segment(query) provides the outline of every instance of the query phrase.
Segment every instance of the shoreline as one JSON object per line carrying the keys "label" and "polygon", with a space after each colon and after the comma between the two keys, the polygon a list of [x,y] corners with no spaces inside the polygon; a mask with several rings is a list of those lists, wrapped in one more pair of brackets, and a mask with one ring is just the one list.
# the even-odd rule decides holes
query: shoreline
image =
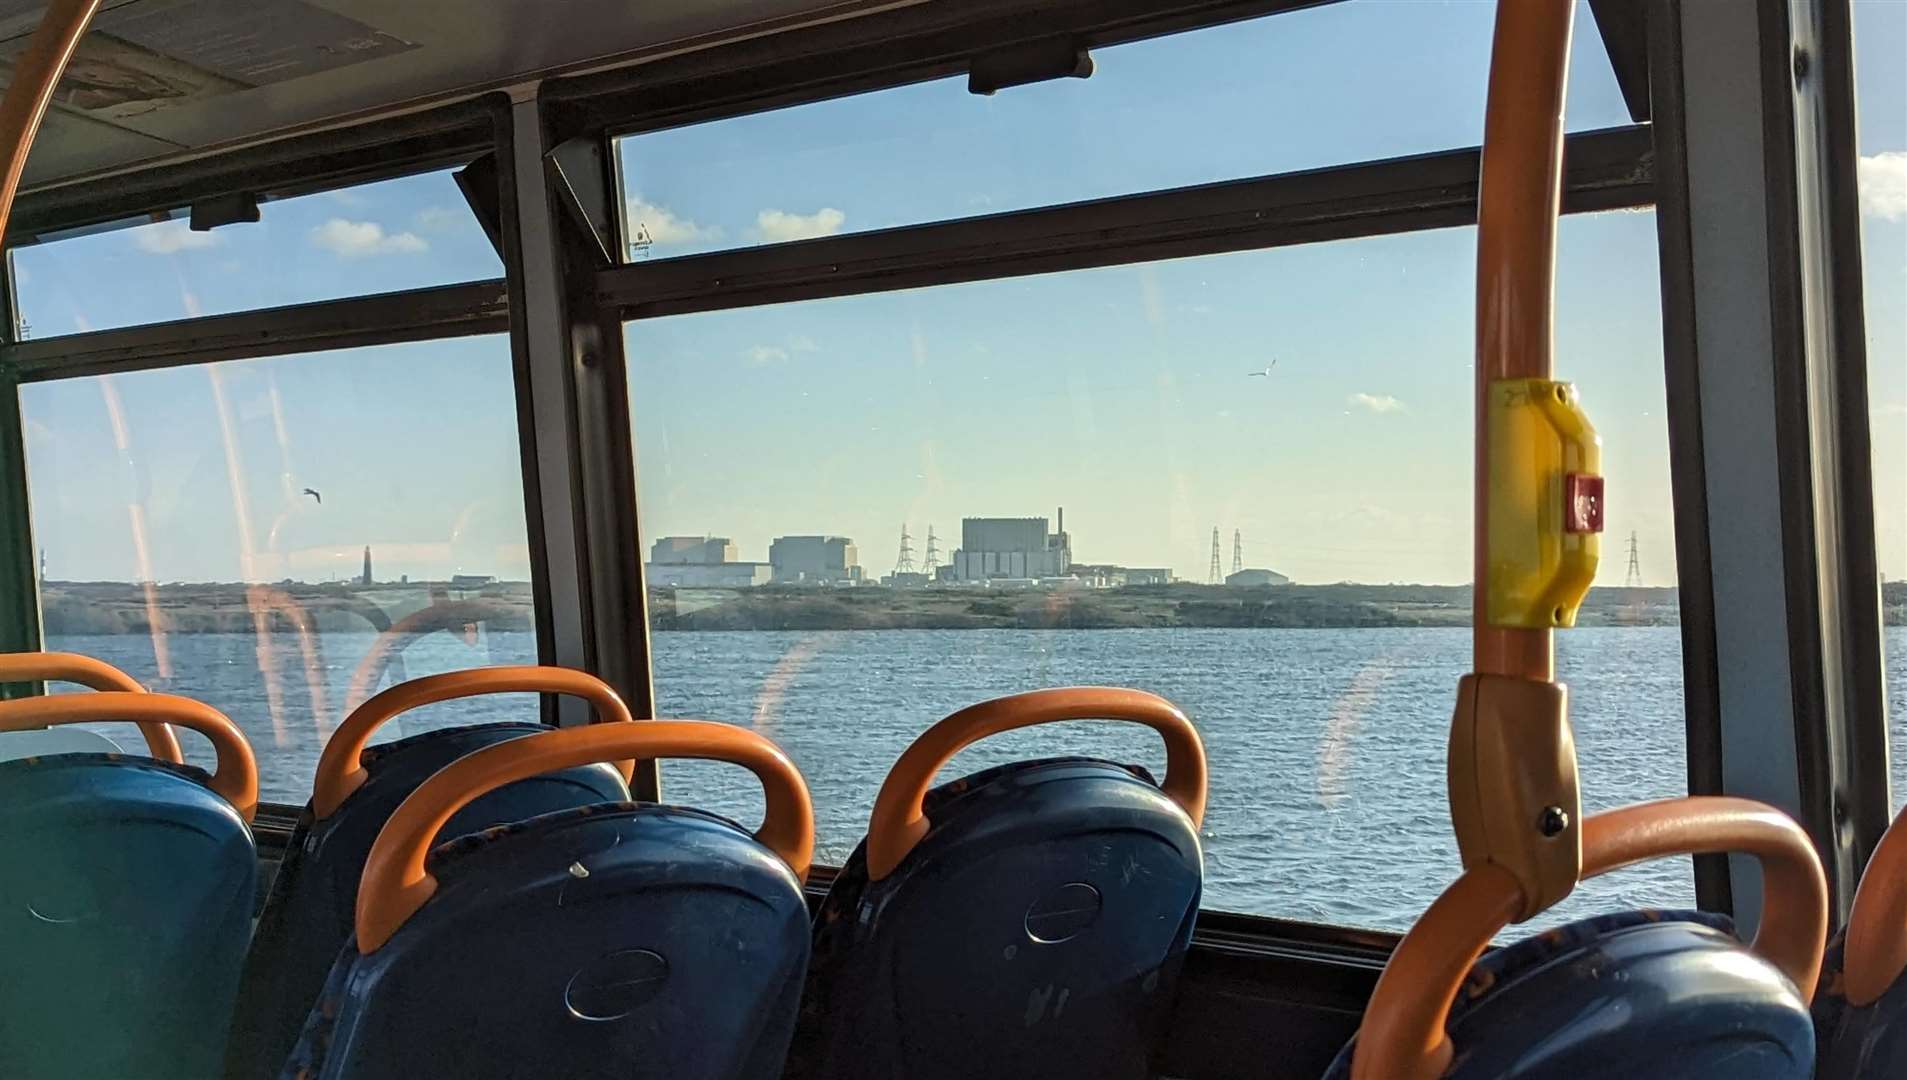
{"label": "shoreline", "polygon": [[[1466,586],[1333,584],[1234,588],[1179,583],[1103,589],[1078,588],[1020,589],[766,586],[748,589],[676,588],[649,590],[650,628],[653,632],[1196,628],[1215,629],[1325,629],[1470,626],[1470,589]],[[244,633],[277,630],[311,633],[377,632],[411,636],[481,623],[495,631],[531,631],[535,629],[533,590],[528,582],[500,582],[462,590],[443,583],[245,585],[233,583],[142,585],[132,583],[47,581],[42,586],[43,629],[47,635]],[[1679,626],[1678,591],[1671,587],[1615,588],[1592,588],[1578,615],[1577,626]],[[1907,582],[1889,582],[1884,593],[1885,624],[1907,626]]]}

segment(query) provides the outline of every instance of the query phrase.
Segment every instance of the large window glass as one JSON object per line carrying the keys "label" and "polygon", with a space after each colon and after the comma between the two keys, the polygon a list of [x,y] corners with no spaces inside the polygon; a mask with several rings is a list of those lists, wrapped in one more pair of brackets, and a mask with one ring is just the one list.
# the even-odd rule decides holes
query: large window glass
{"label": "large window glass", "polygon": [[1884,637],[1889,704],[1893,804],[1898,808],[1907,804],[1907,80],[1903,79],[1900,57],[1907,54],[1907,5],[1881,0],[1860,0],[1854,5],[1860,199],[1878,568],[1882,576]]}
{"label": "large window glass", "polygon": [[[1494,5],[1355,0],[1094,51],[1094,74],[1010,88],[989,97],[974,96],[961,77],[627,138],[619,146],[630,258],[655,258],[797,240],[1475,145],[1481,140]],[[1578,3],[1578,44],[1572,55],[1568,124],[1573,131],[1631,122],[1585,3]]]}
{"label": "large window glass", "polygon": [[[384,346],[31,384],[21,390],[46,647],[83,653],[116,664],[153,688],[200,698],[227,713],[244,729],[259,759],[264,799],[303,802],[323,743],[345,711],[384,685],[418,675],[486,664],[535,662],[533,613],[508,340],[492,336]],[[448,724],[538,715],[534,697],[513,695],[428,706],[387,725],[380,740]],[[203,744],[188,737],[188,750],[200,761]]]}
{"label": "large window glass", "polygon": [[502,275],[502,264],[447,170],[261,204],[259,221],[194,232],[183,210],[165,220],[15,249],[11,255],[19,336],[35,338],[491,278]]}
{"label": "large window glass", "polygon": [[[1459,229],[637,321],[626,330],[649,576],[655,684],[662,712],[748,725],[786,746],[814,789],[821,858],[840,863],[860,838],[881,779],[911,738],[953,709],[1004,693],[1071,684],[1137,685],[1178,702],[1204,733],[1212,770],[1206,834],[1206,906],[1400,930],[1458,871],[1444,790],[1447,732],[1457,679],[1469,666],[1473,230]],[[1685,736],[1653,214],[1615,213],[1566,219],[1560,241],[1558,369],[1579,383],[1605,439],[1610,503],[1603,570],[1577,630],[1560,635],[1561,675],[1570,685],[1589,808],[1686,793]],[[1137,727],[1084,723],[1010,733],[963,752],[944,777],[1027,756],[1084,752],[1163,768],[1157,739]],[[1692,879],[1685,859],[1596,880],[1562,914],[1612,902],[1692,905]],[[761,799],[735,770],[671,761],[664,776],[669,796],[757,820]]]}

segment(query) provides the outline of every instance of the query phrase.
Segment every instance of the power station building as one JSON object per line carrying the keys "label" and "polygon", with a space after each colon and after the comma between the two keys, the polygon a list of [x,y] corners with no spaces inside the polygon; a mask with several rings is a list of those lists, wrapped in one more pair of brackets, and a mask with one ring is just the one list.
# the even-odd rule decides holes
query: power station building
{"label": "power station building", "polygon": [[675,537],[663,537],[652,544],[650,563],[662,565],[735,563],[737,554],[736,546],[729,538],[709,537]]}
{"label": "power station building", "polygon": [[864,573],[858,562],[858,552],[852,540],[846,537],[819,535],[795,535],[776,538],[770,545],[769,556],[773,582],[779,584],[847,584],[861,582]]}
{"label": "power station building", "polygon": [[960,582],[978,582],[999,579],[1036,579],[1065,577],[1072,564],[1070,539],[1064,530],[1061,509],[1057,531],[1049,531],[1049,518],[965,518],[962,522],[962,546],[952,555],[953,577]]}
{"label": "power station building", "polygon": [[750,588],[770,584],[772,568],[766,563],[744,562],[704,563],[697,562],[664,563],[650,562],[645,571],[646,584],[652,588]]}
{"label": "power station building", "polygon": [[745,588],[769,584],[771,577],[769,564],[736,561],[737,547],[728,537],[675,537],[660,538],[651,546],[651,557],[645,569],[646,583],[653,588]]}

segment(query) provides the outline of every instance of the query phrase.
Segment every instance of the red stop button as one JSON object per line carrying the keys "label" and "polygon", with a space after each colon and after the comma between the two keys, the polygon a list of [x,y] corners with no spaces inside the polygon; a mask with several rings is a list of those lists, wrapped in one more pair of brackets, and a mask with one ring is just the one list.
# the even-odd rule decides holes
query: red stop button
{"label": "red stop button", "polygon": [[1571,473],[1565,476],[1564,529],[1573,534],[1600,533],[1604,530],[1604,477],[1597,475]]}

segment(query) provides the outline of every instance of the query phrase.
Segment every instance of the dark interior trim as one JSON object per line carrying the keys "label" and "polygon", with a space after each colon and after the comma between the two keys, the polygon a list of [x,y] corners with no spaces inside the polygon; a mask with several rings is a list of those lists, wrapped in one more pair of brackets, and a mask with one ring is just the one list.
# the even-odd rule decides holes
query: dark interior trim
{"label": "dark interior trim", "polygon": [[[1479,151],[1469,149],[1198,186],[772,246],[738,249],[616,266],[597,276],[599,300],[628,319],[889,290],[1474,224]],[[1650,205],[1654,198],[1652,145],[1648,128],[1639,126],[1572,135],[1567,144],[1565,210],[1581,212]]]}
{"label": "dark interior trim", "polygon": [[0,347],[0,364],[14,369],[23,382],[154,369],[228,360],[506,331],[510,325],[505,282],[495,279],[92,332],[34,339]]}
{"label": "dark interior trim", "polygon": [[[1664,343],[1666,402],[1684,404],[1667,410],[1672,501],[1677,561],[1689,794],[1718,795],[1724,791],[1722,722],[1703,420],[1697,403],[1701,400],[1687,166],[1679,0],[1666,0],[1649,6],[1652,111],[1657,174],[1657,223]],[[1727,856],[1712,854],[1693,858],[1697,901],[1704,910],[1732,912],[1734,908]]]}
{"label": "dark interior trim", "polygon": [[[1823,481],[1833,485],[1833,503],[1844,540],[1833,568],[1839,599],[1832,616],[1838,620],[1847,702],[1846,760],[1849,771],[1844,803],[1835,806],[1837,824],[1849,831],[1854,866],[1863,869],[1890,822],[1893,805],[1888,764],[1890,723],[1884,675],[1882,599],[1877,551],[1865,309],[1860,302],[1837,302],[1826,305],[1833,359],[1825,376],[1833,405],[1828,421],[1838,468]],[[1806,95],[1817,108],[1819,169],[1815,187],[1819,227],[1830,255],[1823,268],[1829,298],[1859,298],[1865,296],[1857,173],[1858,163],[1852,9],[1844,0],[1819,1],[1814,73]]]}
{"label": "dark interior trim", "polygon": [[5,240],[15,247],[68,231],[120,222],[131,224],[156,212],[177,210],[198,200],[239,193],[282,198],[469,162],[492,147],[488,104],[480,99],[282,139],[169,164],[126,169],[21,192],[16,202]]}
{"label": "dark interior trim", "polygon": [[550,81],[542,90],[547,100],[562,104],[567,117],[565,135],[606,131],[616,135],[674,127],[968,73],[974,58],[1043,39],[1063,38],[1094,48],[1336,2],[1340,0],[1123,0],[964,0],[960,3],[920,4],[739,41],[615,70]]}

